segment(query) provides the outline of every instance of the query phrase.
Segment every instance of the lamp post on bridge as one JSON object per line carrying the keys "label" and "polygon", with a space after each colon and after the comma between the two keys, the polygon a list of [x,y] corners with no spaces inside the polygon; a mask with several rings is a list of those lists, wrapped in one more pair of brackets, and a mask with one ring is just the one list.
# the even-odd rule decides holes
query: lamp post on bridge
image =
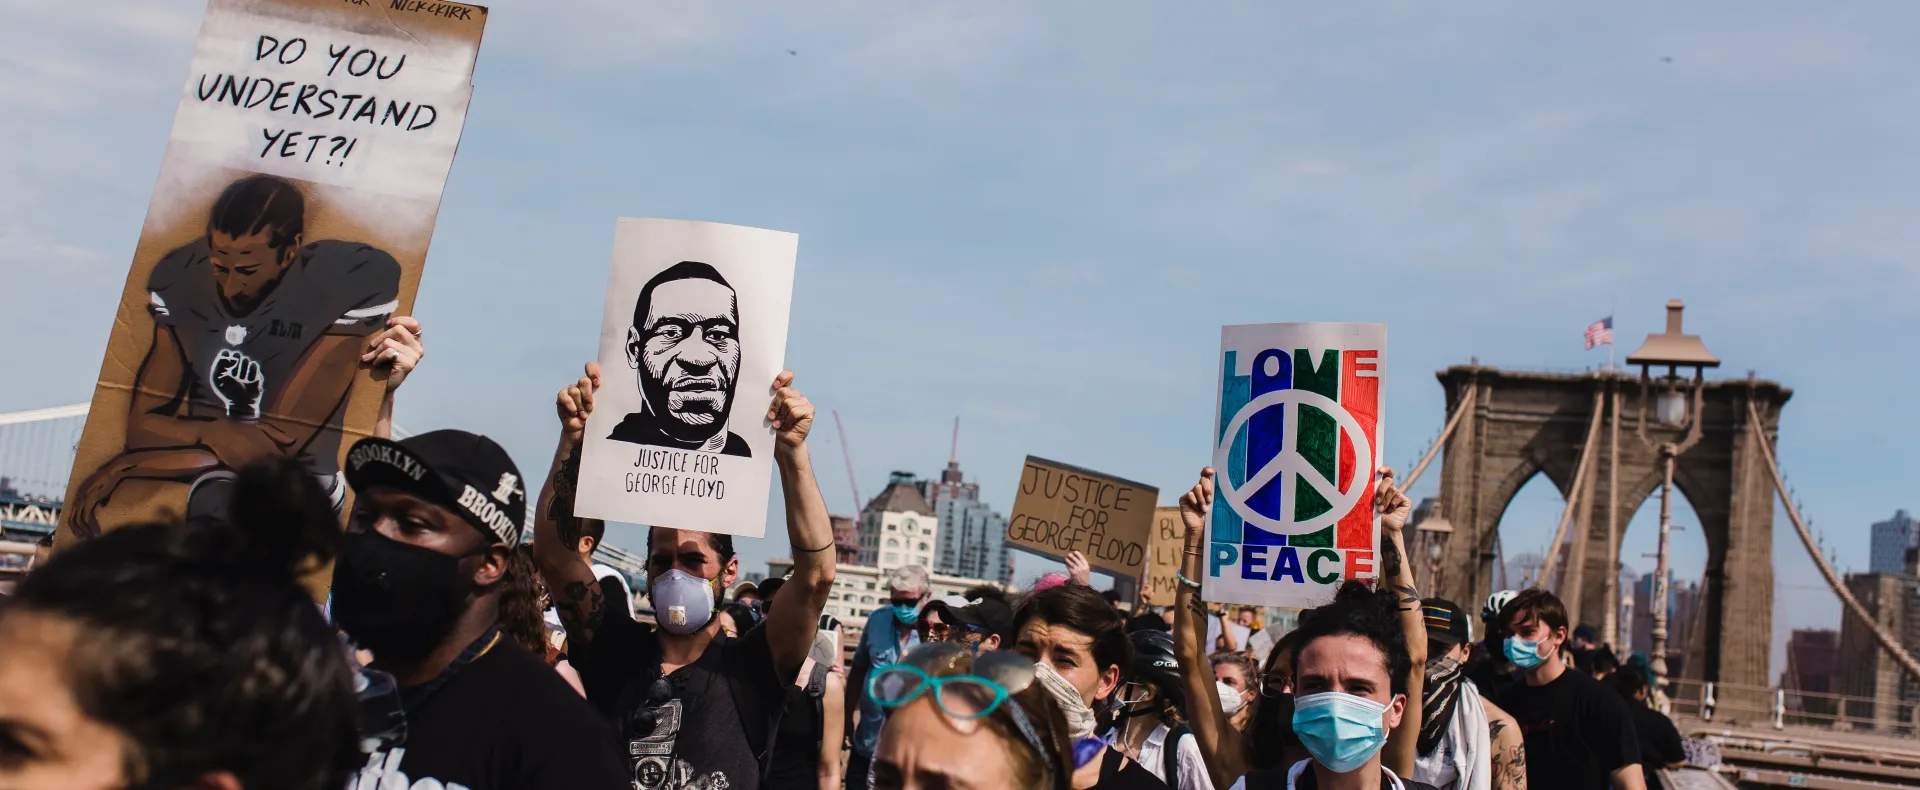
{"label": "lamp post on bridge", "polygon": [[[1667,623],[1670,598],[1670,560],[1671,504],[1675,459],[1700,441],[1702,434],[1702,411],[1705,369],[1719,366],[1718,358],[1710,354],[1699,337],[1682,333],[1682,301],[1668,301],[1666,332],[1649,335],[1643,345],[1626,359],[1628,364],[1641,366],[1641,399],[1636,434],[1643,443],[1661,456],[1662,474],[1659,533],[1651,628],[1652,654],[1650,660],[1654,686],[1663,690],[1667,680]],[[1686,431],[1680,442],[1656,441],[1648,435],[1646,408],[1656,382],[1650,369],[1663,366],[1668,370],[1658,379],[1659,391],[1655,408],[1655,419],[1663,429]],[[1692,368],[1691,381],[1681,375],[1681,368]]]}

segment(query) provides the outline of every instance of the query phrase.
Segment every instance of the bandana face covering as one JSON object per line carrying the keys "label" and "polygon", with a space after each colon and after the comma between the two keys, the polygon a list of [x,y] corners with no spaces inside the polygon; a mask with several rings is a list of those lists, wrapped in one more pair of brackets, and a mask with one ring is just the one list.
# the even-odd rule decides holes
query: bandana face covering
{"label": "bandana face covering", "polygon": [[1431,754],[1450,725],[1463,676],[1461,663],[1451,658],[1440,658],[1428,662],[1425,668],[1425,684],[1423,688],[1423,718],[1420,736],[1417,740],[1417,750],[1421,755]]}

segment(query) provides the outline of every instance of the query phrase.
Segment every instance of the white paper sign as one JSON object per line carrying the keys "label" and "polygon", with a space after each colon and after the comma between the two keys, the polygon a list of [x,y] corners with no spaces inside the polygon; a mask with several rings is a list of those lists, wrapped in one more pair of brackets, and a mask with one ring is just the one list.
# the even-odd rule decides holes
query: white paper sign
{"label": "white paper sign", "polygon": [[763,535],[773,467],[774,434],[767,416],[774,378],[783,368],[797,246],[796,234],[704,222],[623,218],[618,221],[598,354],[603,377],[587,427],[574,510],[577,516],[753,537]]}
{"label": "white paper sign", "polygon": [[1383,442],[1382,385],[1386,369],[1386,326],[1381,324],[1299,323],[1223,327],[1217,402],[1212,433],[1217,491],[1209,519],[1209,546],[1202,593],[1207,601],[1300,607],[1325,604],[1343,579],[1371,581],[1377,576],[1378,530],[1373,501]]}

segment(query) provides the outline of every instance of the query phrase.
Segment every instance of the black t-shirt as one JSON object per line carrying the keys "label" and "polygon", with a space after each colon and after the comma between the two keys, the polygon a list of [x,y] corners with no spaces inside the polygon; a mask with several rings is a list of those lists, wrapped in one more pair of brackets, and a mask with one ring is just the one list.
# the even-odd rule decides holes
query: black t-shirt
{"label": "black t-shirt", "polygon": [[1523,733],[1529,786],[1557,790],[1607,790],[1611,772],[1639,761],[1639,742],[1628,706],[1614,689],[1570,668],[1543,686],[1533,686],[1523,681],[1504,688],[1494,702],[1516,719]]}
{"label": "black t-shirt", "polygon": [[[1248,773],[1232,787],[1236,790],[1317,790],[1317,775],[1309,764],[1301,770],[1297,780],[1289,784],[1289,778],[1295,765],[1284,768],[1256,770]],[[1433,786],[1402,777],[1393,777],[1382,767],[1382,790],[1392,789],[1394,779],[1398,780],[1401,790],[1439,790]]]}
{"label": "black t-shirt", "polygon": [[450,790],[624,790],[630,786],[621,762],[614,732],[553,669],[504,637],[459,671],[408,718],[405,741],[371,755],[354,782],[363,787],[413,787],[426,778]]}
{"label": "black t-shirt", "polygon": [[821,700],[804,687],[788,686],[786,690],[785,712],[779,727],[767,783],[768,790],[815,790],[818,786],[822,724]]}
{"label": "black t-shirt", "polygon": [[1638,737],[1639,747],[1638,756],[1649,788],[1657,787],[1657,771],[1666,764],[1686,762],[1687,757],[1683,741],[1674,724],[1669,717],[1637,701],[1627,701],[1628,706]]}
{"label": "black t-shirt", "polygon": [[735,641],[717,634],[699,658],[669,675],[673,698],[653,711],[654,726],[647,732],[636,732],[632,714],[644,706],[652,683],[659,675],[661,650],[658,635],[651,627],[634,621],[609,618],[590,645],[573,652],[589,700],[620,729],[633,787],[639,790],[754,790],[761,786],[761,757],[774,715],[784,700],[788,682],[776,671],[764,627],[756,627]]}
{"label": "black t-shirt", "polygon": [[1100,790],[1166,790],[1168,785],[1139,763],[1132,760],[1125,760],[1125,766],[1121,767],[1124,756],[1117,749],[1107,748],[1103,757],[1100,772],[1094,787]]}

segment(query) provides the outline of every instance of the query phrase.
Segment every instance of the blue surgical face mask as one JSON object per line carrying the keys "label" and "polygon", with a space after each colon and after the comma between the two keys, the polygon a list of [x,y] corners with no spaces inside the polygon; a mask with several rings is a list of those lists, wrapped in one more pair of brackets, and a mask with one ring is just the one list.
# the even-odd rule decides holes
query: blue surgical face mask
{"label": "blue surgical face mask", "polygon": [[1314,760],[1335,773],[1348,773],[1362,766],[1383,748],[1389,735],[1383,721],[1388,705],[1357,696],[1338,692],[1324,692],[1297,697],[1294,701],[1293,729]]}
{"label": "blue surgical face mask", "polygon": [[917,604],[890,604],[897,619],[903,624],[910,626],[916,624],[919,614],[919,608]]}
{"label": "blue surgical face mask", "polygon": [[661,628],[670,634],[683,635],[694,633],[707,625],[715,611],[716,595],[710,581],[677,569],[673,569],[649,580],[649,597],[655,609],[657,622]]}
{"label": "blue surgical face mask", "polygon": [[1509,636],[1504,640],[1503,651],[1507,658],[1517,667],[1523,670],[1529,670],[1539,666],[1545,662],[1545,658],[1538,653],[1538,643],[1520,638],[1516,636]]}

